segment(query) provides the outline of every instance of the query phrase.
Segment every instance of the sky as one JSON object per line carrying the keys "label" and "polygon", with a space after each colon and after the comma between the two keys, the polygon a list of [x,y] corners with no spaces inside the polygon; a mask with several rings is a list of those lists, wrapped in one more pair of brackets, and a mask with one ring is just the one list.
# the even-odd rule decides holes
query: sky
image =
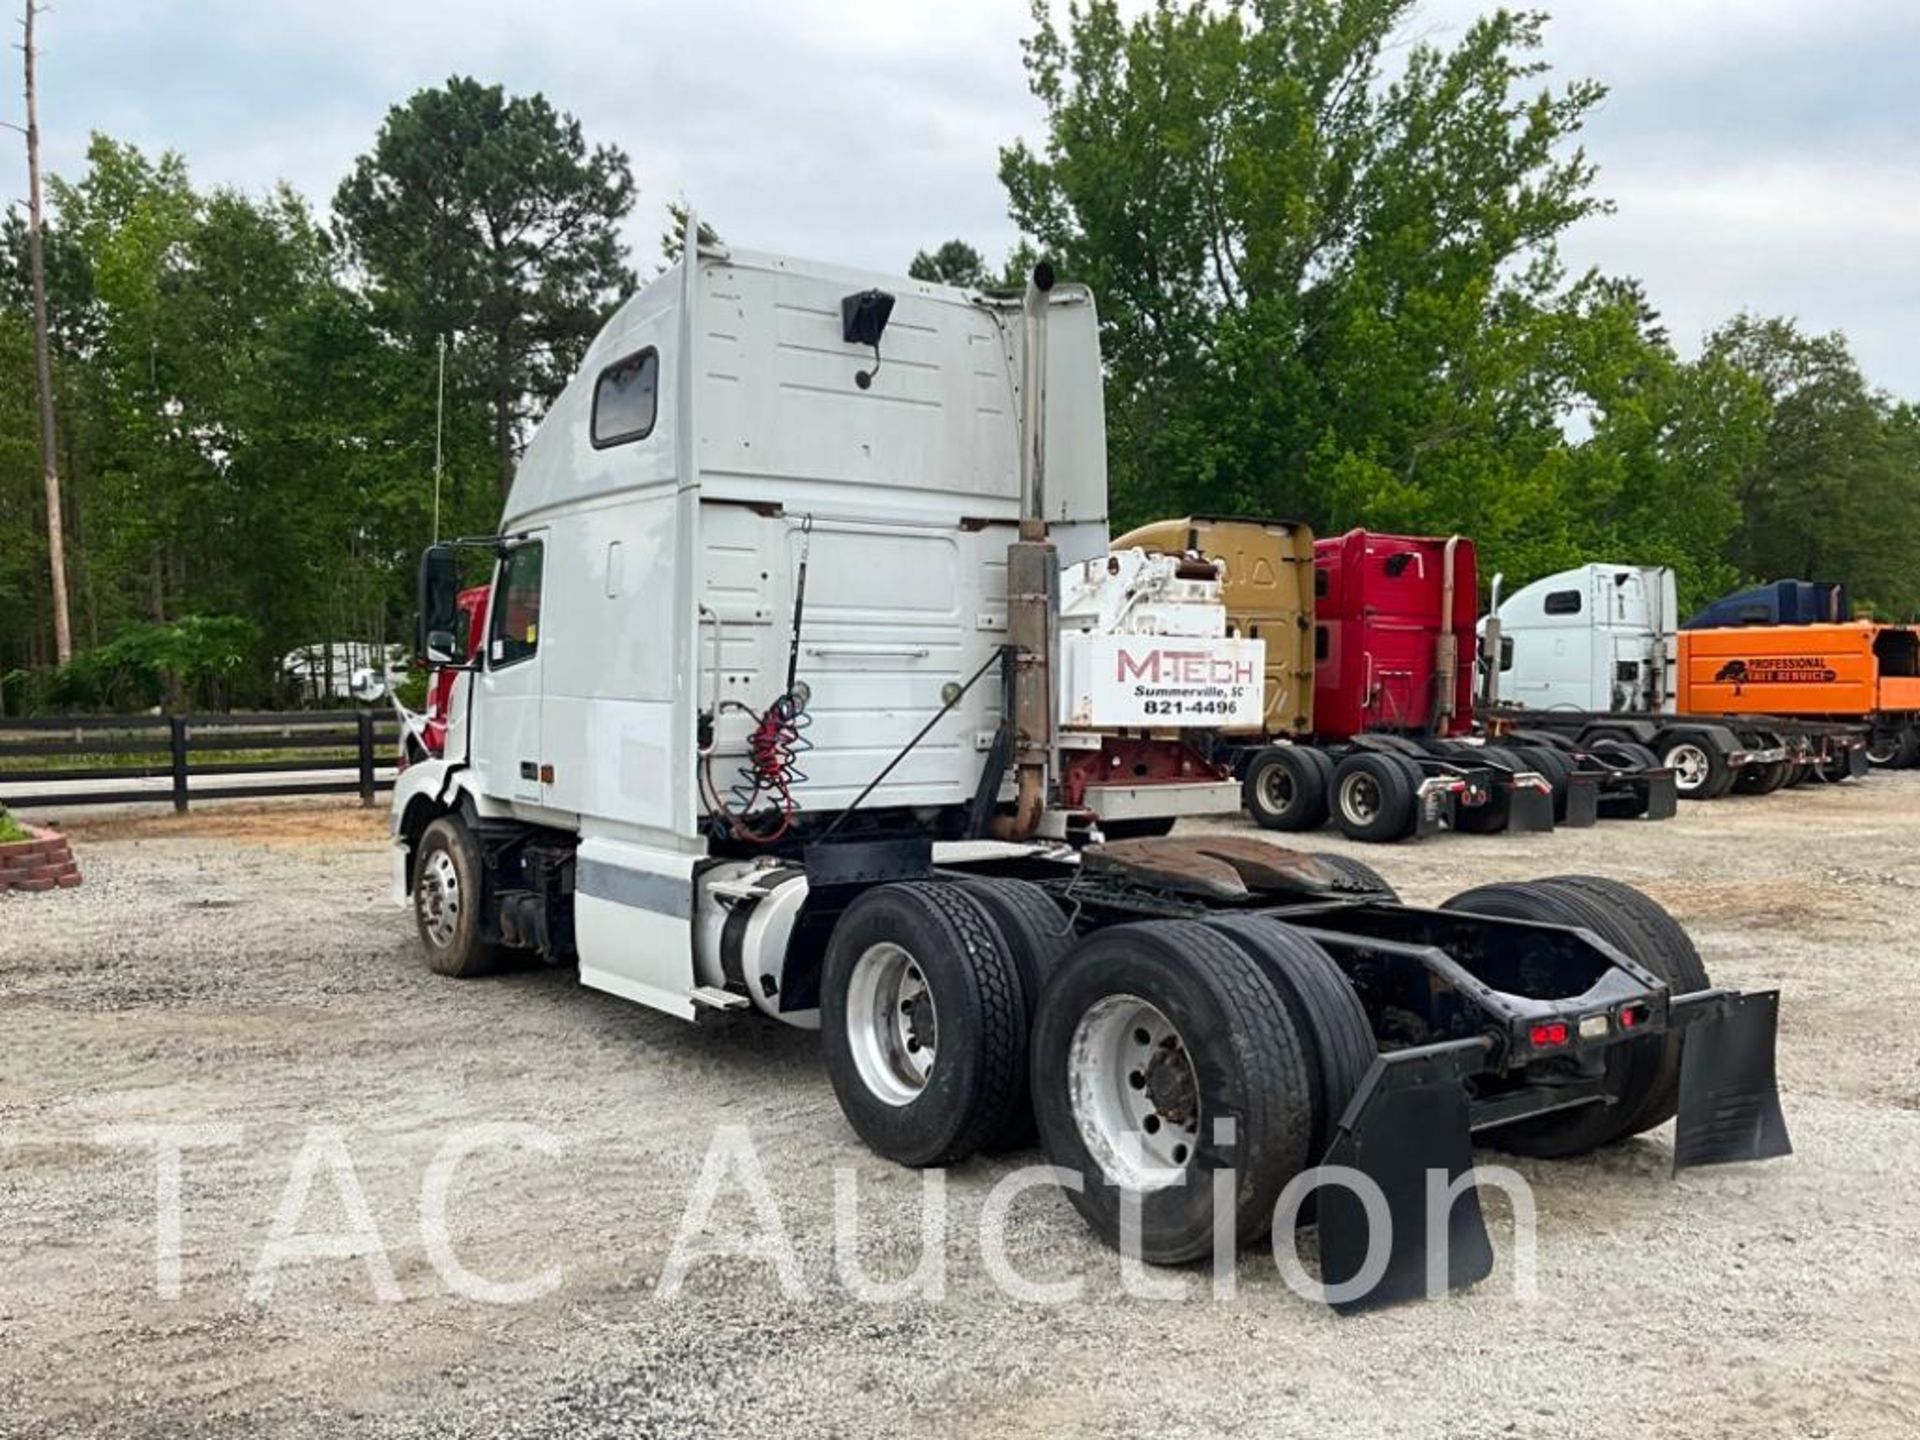
{"label": "sky", "polygon": [[[997,261],[1016,240],[996,174],[998,148],[1015,137],[1038,138],[1042,113],[1027,91],[1019,41],[1030,29],[1027,0],[368,0],[58,0],[42,19],[41,118],[47,167],[76,175],[90,130],[185,155],[197,183],[261,190],[284,178],[322,207],[391,104],[456,72],[546,95],[581,119],[590,138],[628,151],[642,195],[631,225],[637,268],[649,273],[668,201],[688,200],[726,237],[743,245],[900,272],[917,249],[960,235]],[[1563,246],[1571,263],[1641,277],[1683,353],[1737,310],[1792,315],[1812,331],[1845,330],[1871,381],[1909,399],[1920,392],[1920,157],[1920,0],[1530,0],[1554,13],[1546,56],[1559,78],[1599,78],[1612,92],[1582,138],[1617,213],[1585,222]],[[1408,25],[1408,39],[1456,39],[1488,0],[1425,0]],[[25,197],[25,159],[10,145],[0,166],[0,205]],[[0,119],[19,120],[18,86],[7,85]]]}

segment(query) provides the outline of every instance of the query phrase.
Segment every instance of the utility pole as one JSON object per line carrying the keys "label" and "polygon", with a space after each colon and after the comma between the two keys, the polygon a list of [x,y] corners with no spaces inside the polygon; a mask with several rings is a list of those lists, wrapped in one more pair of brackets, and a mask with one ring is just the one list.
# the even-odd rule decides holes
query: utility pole
{"label": "utility pole", "polygon": [[48,538],[57,661],[64,666],[72,659],[72,638],[65,569],[61,498],[58,478],[56,437],[46,293],[36,88],[35,19],[40,7],[36,0],[24,0],[24,57],[26,120],[25,133],[30,184],[28,241],[36,336],[36,357],[43,474],[48,524]]}

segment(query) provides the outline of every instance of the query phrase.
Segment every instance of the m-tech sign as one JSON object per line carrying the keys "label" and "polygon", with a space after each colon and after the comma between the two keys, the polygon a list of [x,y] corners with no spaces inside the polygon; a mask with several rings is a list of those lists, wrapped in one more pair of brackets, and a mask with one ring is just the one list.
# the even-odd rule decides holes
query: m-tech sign
{"label": "m-tech sign", "polygon": [[1166,637],[1106,636],[1092,638],[1090,658],[1090,723],[1101,726],[1198,727],[1247,727],[1259,724],[1263,702],[1265,647],[1261,640]]}

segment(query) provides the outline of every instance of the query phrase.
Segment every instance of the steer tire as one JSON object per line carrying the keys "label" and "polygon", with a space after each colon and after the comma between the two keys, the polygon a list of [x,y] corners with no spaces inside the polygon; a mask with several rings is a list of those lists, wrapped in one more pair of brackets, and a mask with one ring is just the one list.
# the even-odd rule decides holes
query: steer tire
{"label": "steer tire", "polygon": [[[822,1043],[827,1070],[843,1113],[862,1140],[878,1154],[904,1165],[917,1167],[955,1164],[1009,1131],[1026,1099],[1028,1010],[1017,959],[986,905],[954,883],[923,881],[880,885],[861,894],[837,920],[827,945],[821,991]],[[911,1064],[921,1052],[919,1032],[899,1037],[886,976],[902,971],[931,997],[933,1060],[916,1085]]]}
{"label": "steer tire", "polygon": [[436,975],[467,979],[495,973],[507,964],[511,952],[483,937],[484,867],[477,840],[467,825],[456,815],[446,815],[432,822],[420,837],[413,861],[413,909],[427,964]]}
{"label": "steer tire", "polygon": [[[1014,961],[1027,1016],[1036,1013],[1041,994],[1049,978],[1075,942],[1070,919],[1039,886],[1024,880],[994,877],[960,879],[956,887],[979,903],[991,918]],[[1029,1095],[1022,1093],[1004,1128],[982,1145],[993,1152],[1030,1147],[1038,1136]]]}
{"label": "steer tire", "polygon": [[1283,922],[1261,915],[1234,915],[1207,920],[1209,927],[1229,936],[1255,960],[1278,986],[1295,1028],[1306,1047],[1314,1106],[1309,1163],[1323,1161],[1338,1123],[1379,1051],[1367,1014],[1345,974],[1325,949]]}
{"label": "steer tire", "polygon": [[[1603,877],[1563,876],[1522,883],[1493,884],[1470,889],[1444,902],[1442,909],[1583,928],[1609,943],[1666,983],[1674,996],[1708,988],[1710,980],[1692,939],[1663,907],[1635,888]],[[1613,1103],[1584,1105],[1504,1125],[1486,1132],[1487,1143],[1523,1155],[1551,1158],[1579,1155],[1657,1126],[1676,1114],[1683,1037],[1671,1031],[1612,1046],[1606,1067]]]}
{"label": "steer tire", "polygon": [[1345,893],[1363,893],[1379,897],[1391,903],[1399,903],[1400,897],[1392,885],[1372,866],[1348,856],[1327,852],[1308,852],[1313,860],[1334,873],[1336,890]]}
{"label": "steer tire", "polygon": [[1414,763],[1394,755],[1360,750],[1344,758],[1335,771],[1332,811],[1336,824],[1346,838],[1365,843],[1380,843],[1398,840],[1413,830],[1416,793],[1408,774]]}
{"label": "steer tire", "polygon": [[[1279,1193],[1309,1162],[1313,1127],[1312,1070],[1305,1045],[1271,976],[1233,940],[1194,920],[1161,920],[1107,927],[1080,942],[1060,966],[1042,999],[1033,1035],[1033,1099],[1047,1160],[1079,1177],[1068,1196],[1098,1237],[1118,1249],[1123,1243],[1123,1212],[1138,1219],[1138,1257],[1152,1264],[1179,1265],[1213,1254],[1215,1172],[1233,1170],[1234,1236],[1246,1246],[1269,1234]],[[1127,1170],[1123,1140],[1132,1135],[1166,1150],[1146,1179]],[[1140,1025],[1143,1004],[1157,1012],[1179,1043],[1139,1045],[1138,1036],[1165,1032]],[[1194,1125],[1161,1119],[1163,1113],[1194,1118]]]}
{"label": "steer tire", "polygon": [[1329,799],[1325,757],[1305,747],[1273,745],[1259,750],[1249,762],[1242,782],[1242,805],[1257,825],[1267,830],[1293,832],[1317,829],[1327,821]]}

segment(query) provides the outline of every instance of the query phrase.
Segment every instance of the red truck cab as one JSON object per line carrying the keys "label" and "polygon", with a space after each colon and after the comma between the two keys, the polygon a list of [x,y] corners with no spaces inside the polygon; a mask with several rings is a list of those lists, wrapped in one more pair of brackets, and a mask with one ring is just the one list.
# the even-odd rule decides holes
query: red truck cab
{"label": "red truck cab", "polygon": [[1412,537],[1354,530],[1315,543],[1315,620],[1314,711],[1316,735],[1323,741],[1341,741],[1369,731],[1442,736],[1462,734],[1471,730],[1474,649],[1478,606],[1474,542],[1464,537]]}

